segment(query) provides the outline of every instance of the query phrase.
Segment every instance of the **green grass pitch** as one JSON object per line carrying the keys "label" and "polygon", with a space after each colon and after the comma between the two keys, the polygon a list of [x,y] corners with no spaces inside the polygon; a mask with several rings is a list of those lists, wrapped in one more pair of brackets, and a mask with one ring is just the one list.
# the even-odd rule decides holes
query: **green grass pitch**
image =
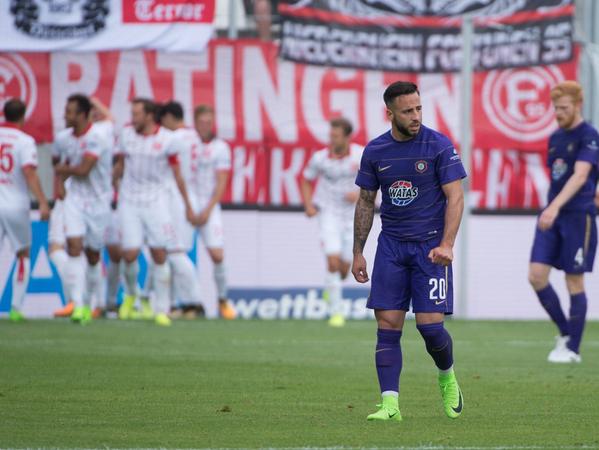
{"label": "green grass pitch", "polygon": [[404,356],[400,401],[403,423],[368,423],[365,418],[379,400],[373,353],[375,322],[350,322],[344,329],[331,329],[323,322],[295,321],[208,321],[178,322],[166,329],[142,322],[98,321],[84,328],[64,321],[33,321],[16,325],[3,320],[0,324],[0,447],[118,448],[347,447],[429,447],[546,448],[599,447],[599,322],[587,325],[582,350],[583,364],[575,366],[556,366],[545,362],[556,332],[548,322],[480,322],[449,321],[447,325],[454,338],[456,372],[465,396],[464,414],[456,421],[443,416],[435,369],[412,320],[407,322],[402,340]]}

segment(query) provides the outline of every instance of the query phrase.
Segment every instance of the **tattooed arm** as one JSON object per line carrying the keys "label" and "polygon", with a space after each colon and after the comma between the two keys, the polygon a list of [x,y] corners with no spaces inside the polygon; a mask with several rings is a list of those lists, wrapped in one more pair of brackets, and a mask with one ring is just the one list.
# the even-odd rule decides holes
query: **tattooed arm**
{"label": "tattooed arm", "polygon": [[363,255],[363,250],[373,223],[375,200],[377,192],[364,189],[361,189],[355,210],[354,223],[354,236],[352,273],[357,281],[361,283],[365,283],[369,280],[366,261]]}

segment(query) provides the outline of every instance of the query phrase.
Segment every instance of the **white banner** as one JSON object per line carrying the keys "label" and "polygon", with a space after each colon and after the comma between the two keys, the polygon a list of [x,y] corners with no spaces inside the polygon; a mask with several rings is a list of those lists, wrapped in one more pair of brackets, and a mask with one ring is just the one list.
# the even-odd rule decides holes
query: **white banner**
{"label": "white banner", "polygon": [[0,51],[97,51],[123,49],[148,48],[169,51],[191,52],[203,50],[212,36],[215,5],[215,0],[13,0],[0,2]]}

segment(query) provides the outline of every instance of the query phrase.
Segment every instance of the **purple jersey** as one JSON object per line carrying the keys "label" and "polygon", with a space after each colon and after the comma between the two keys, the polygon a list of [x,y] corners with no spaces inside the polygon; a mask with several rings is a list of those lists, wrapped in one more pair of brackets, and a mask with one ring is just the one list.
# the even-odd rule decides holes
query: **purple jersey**
{"label": "purple jersey", "polygon": [[381,189],[382,195],[381,211],[382,233],[395,239],[409,241],[424,241],[443,234],[446,198],[441,186],[467,176],[458,154],[450,140],[442,134],[422,125],[419,132],[413,139],[406,141],[396,141],[389,131],[369,142],[363,152],[360,168],[355,183],[365,190],[376,190]]}
{"label": "purple jersey", "polygon": [[575,211],[595,213],[594,198],[598,175],[597,164],[599,160],[599,133],[590,124],[585,121],[572,130],[557,129],[549,138],[547,164],[551,172],[551,183],[548,198],[548,204],[557,196],[573,173],[576,161],[585,161],[591,163],[592,169],[585,183],[581,188],[561,210],[566,211]]}

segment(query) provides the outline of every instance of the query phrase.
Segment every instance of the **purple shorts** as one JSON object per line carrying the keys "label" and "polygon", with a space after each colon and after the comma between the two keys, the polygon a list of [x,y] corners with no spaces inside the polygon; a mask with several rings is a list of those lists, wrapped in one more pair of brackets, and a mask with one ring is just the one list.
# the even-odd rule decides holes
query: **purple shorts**
{"label": "purple shorts", "polygon": [[569,274],[579,274],[592,271],[597,245],[597,228],[594,214],[572,211],[565,211],[560,213],[553,226],[549,230],[541,231],[537,226],[533,246],[530,261],[550,265]]}
{"label": "purple shorts", "polygon": [[451,266],[444,266],[432,263],[428,257],[430,250],[438,246],[441,238],[436,238],[425,241],[399,241],[380,233],[372,275],[371,289],[367,304],[367,308],[386,310],[403,310],[408,311],[411,303],[413,312],[417,313],[426,312],[438,312],[446,314],[453,314],[453,283]]}

